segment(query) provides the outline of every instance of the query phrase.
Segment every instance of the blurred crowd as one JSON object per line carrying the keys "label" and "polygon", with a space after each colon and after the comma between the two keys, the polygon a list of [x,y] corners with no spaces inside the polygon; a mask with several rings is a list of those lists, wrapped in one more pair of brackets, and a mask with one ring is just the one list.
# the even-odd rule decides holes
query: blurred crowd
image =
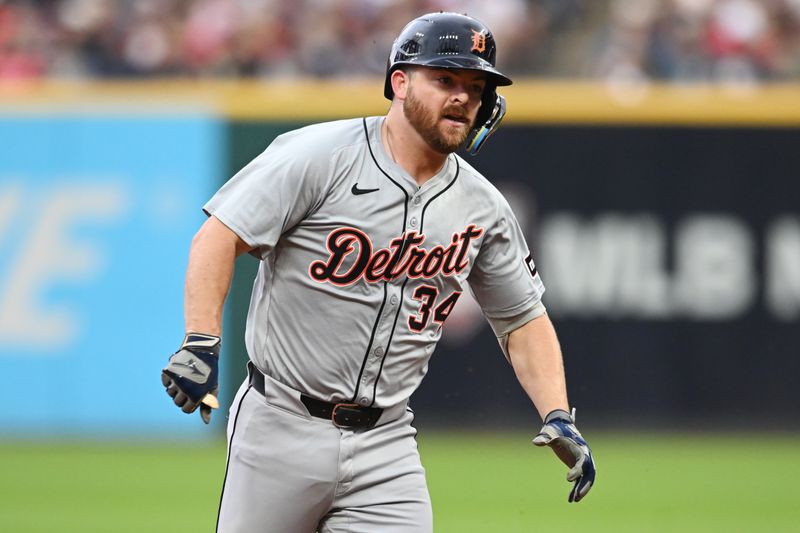
{"label": "blurred crowd", "polygon": [[346,77],[380,75],[384,70],[390,44],[405,22],[425,12],[443,10],[467,13],[486,22],[499,42],[499,67],[511,74],[536,77],[692,80],[783,80],[800,78],[800,0],[293,0],[0,0],[0,79],[40,78],[197,77]]}
{"label": "blurred crowd", "polygon": [[603,31],[598,34],[593,48],[597,50],[588,73],[596,77],[632,79],[662,79],[684,81],[750,82],[760,80],[800,80],[800,0],[613,0],[609,5]]}

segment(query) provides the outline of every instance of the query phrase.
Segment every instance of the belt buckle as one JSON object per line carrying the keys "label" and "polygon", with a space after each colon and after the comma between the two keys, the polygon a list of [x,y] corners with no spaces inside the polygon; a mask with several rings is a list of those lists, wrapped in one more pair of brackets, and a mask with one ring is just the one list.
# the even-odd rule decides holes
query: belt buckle
{"label": "belt buckle", "polygon": [[[331,420],[336,427],[341,428],[350,428],[358,425],[362,420],[363,413],[359,404],[353,403],[339,403],[334,405],[331,415]],[[341,422],[337,418],[339,415],[345,419]]]}

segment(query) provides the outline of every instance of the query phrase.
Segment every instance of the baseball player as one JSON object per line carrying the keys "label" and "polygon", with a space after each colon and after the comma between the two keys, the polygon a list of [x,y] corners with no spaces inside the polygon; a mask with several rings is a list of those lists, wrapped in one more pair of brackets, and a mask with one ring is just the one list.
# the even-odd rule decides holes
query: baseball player
{"label": "baseball player", "polygon": [[568,501],[580,501],[592,487],[595,471],[592,456],[569,412],[560,347],[541,300],[544,289],[515,217],[497,189],[454,152],[462,145],[476,153],[505,114],[505,102],[495,89],[512,81],[495,68],[495,43],[489,28],[473,18],[451,12],[420,16],[405,27],[392,47],[383,92],[392,103],[387,115],[313,125],[282,135],[218,191],[203,209],[210,216],[192,241],[185,291],[185,340],[163,371],[161,380],[176,404],[189,414],[198,408],[205,423],[215,406],[223,304],[238,254],[250,253],[260,260],[247,320],[246,337],[249,376],[233,400],[228,425],[228,459],[217,524],[218,532],[431,532],[432,524],[430,500],[416,444],[408,400],[421,381],[446,320],[464,290],[471,290],[491,325],[520,382],[545,422],[533,443],[550,446],[570,468],[568,479],[574,482]]}

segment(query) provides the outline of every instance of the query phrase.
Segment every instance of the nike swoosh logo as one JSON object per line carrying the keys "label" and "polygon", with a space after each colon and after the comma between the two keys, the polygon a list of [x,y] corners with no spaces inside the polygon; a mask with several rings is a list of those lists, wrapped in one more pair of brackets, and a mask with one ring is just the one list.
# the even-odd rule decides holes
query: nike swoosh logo
{"label": "nike swoosh logo", "polygon": [[379,190],[378,188],[370,189],[359,189],[357,183],[352,186],[351,191],[353,195],[361,195],[370,193],[375,192]]}
{"label": "nike swoosh logo", "polygon": [[198,369],[194,360],[191,360],[187,363],[185,363],[177,361],[173,363],[174,365],[186,367],[192,370],[192,373],[198,375],[203,375],[203,373]]}

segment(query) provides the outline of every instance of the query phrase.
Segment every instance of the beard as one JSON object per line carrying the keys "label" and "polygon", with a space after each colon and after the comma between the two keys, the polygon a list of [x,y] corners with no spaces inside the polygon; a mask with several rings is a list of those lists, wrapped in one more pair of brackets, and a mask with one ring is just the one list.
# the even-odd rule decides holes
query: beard
{"label": "beard", "polygon": [[[449,154],[456,151],[465,141],[473,124],[469,119],[466,110],[459,106],[447,106],[440,115],[426,108],[422,102],[416,97],[410,86],[403,108],[405,117],[427,144],[436,151],[443,154]],[[440,119],[446,116],[464,118],[469,122],[468,127],[464,128],[453,127],[446,124],[441,124]]]}

